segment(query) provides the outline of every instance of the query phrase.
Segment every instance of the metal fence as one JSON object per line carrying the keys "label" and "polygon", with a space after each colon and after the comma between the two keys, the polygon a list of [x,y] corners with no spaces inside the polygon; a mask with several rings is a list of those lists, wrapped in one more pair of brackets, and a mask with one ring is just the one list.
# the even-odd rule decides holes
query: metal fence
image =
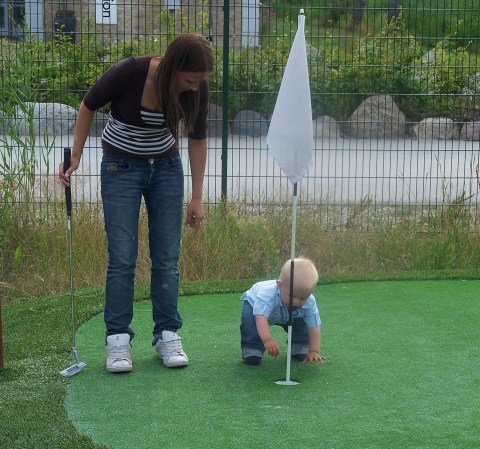
{"label": "metal fence", "polygon": [[[48,200],[63,147],[72,144],[75,113],[85,92],[106,68],[129,55],[161,54],[170,40],[180,32],[195,31],[209,38],[215,50],[216,68],[210,80],[211,93],[208,166],[205,181],[205,196],[208,204],[217,204],[221,199],[248,204],[255,211],[261,211],[265,204],[287,201],[290,187],[268,152],[265,137],[301,7],[305,9],[315,139],[314,158],[309,174],[300,184],[300,205],[319,204],[332,211],[358,207],[375,211],[392,211],[396,215],[413,208],[418,212],[451,201],[477,205],[479,185],[480,95],[480,8],[478,0],[266,0],[261,3],[257,0],[149,0],[145,1],[97,0],[66,1],[0,0],[0,71],[2,115],[2,172],[12,167],[20,147],[15,132],[22,142],[35,138],[37,188],[34,200],[40,203]],[[99,197],[100,137],[108,109],[98,112],[75,181],[74,200],[97,204]],[[187,168],[186,140],[181,139],[181,147]]]}

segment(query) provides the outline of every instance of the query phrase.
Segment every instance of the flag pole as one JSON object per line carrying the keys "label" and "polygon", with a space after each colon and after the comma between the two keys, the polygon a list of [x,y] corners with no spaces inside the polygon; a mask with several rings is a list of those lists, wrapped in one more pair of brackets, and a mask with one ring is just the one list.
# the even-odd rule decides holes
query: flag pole
{"label": "flag pole", "polygon": [[293,185],[290,284],[290,297],[288,305],[288,322],[287,326],[288,338],[286,380],[280,380],[275,383],[282,385],[295,385],[299,383],[291,380],[291,360],[293,325],[294,269],[297,207],[298,193],[297,184],[307,172],[310,164],[314,145],[313,140],[312,117],[307,55],[305,37],[305,15],[302,8],[298,17],[298,27],[286,65],[267,136],[267,143],[274,158],[277,163]]}
{"label": "flag pole", "polygon": [[293,308],[294,286],[294,267],[296,236],[296,222],[298,198],[297,191],[297,181],[293,185],[292,214],[291,243],[290,258],[290,276],[289,295],[288,316],[289,314],[287,332],[288,330],[287,345],[287,356],[286,375],[285,380],[276,381],[276,384],[283,385],[297,385],[299,382],[291,380],[291,363],[292,341],[293,319]]}
{"label": "flag pole", "polygon": [[[291,377],[290,379],[291,369],[291,359],[292,337],[293,315],[294,280],[294,263],[295,255],[296,233],[296,226],[297,204],[298,199],[297,192],[297,183],[295,183],[293,187],[292,214],[291,244],[290,256],[291,258],[290,273],[290,286],[289,306],[288,311],[289,315],[288,328],[288,341],[287,356],[286,379],[286,384],[292,384]],[[298,382],[294,382],[295,385]]]}

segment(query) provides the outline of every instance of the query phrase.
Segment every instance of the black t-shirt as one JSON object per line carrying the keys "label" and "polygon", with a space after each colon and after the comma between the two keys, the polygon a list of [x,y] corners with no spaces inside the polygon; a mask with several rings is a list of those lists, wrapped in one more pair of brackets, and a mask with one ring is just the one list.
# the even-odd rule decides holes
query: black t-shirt
{"label": "black t-shirt", "polygon": [[[162,112],[150,111],[140,105],[151,59],[150,55],[141,57],[130,57],[107,69],[99,79],[86,94],[83,100],[84,105],[91,110],[96,110],[110,102],[111,110],[109,119],[102,136],[102,146],[106,152],[123,153],[139,157],[147,157],[156,156],[177,149],[177,145],[166,123]],[[209,91],[207,79],[201,83],[200,90],[201,99],[197,119],[192,132],[188,134],[189,138],[200,140],[206,138]]]}

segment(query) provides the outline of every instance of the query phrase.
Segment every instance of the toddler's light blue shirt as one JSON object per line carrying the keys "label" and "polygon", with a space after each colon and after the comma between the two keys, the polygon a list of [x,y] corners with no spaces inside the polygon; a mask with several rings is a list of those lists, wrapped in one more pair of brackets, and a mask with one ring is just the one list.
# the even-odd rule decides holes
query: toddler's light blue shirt
{"label": "toddler's light blue shirt", "polygon": [[[277,324],[287,324],[289,316],[288,313],[288,307],[283,304],[280,295],[280,291],[276,284],[276,280],[268,280],[256,283],[246,292],[242,295],[241,299],[249,302],[253,309],[253,314],[267,317],[270,325]],[[314,295],[310,295],[305,305],[301,307],[294,307],[292,312],[293,318],[303,318],[308,327],[316,327],[320,326],[321,320]]]}

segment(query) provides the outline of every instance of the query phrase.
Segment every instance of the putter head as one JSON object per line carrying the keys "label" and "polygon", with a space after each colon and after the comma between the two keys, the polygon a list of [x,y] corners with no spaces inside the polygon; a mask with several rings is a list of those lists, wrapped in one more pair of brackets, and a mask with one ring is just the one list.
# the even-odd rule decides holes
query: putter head
{"label": "putter head", "polygon": [[83,371],[86,366],[87,365],[83,362],[79,362],[75,364],[59,372],[64,377],[71,377]]}

